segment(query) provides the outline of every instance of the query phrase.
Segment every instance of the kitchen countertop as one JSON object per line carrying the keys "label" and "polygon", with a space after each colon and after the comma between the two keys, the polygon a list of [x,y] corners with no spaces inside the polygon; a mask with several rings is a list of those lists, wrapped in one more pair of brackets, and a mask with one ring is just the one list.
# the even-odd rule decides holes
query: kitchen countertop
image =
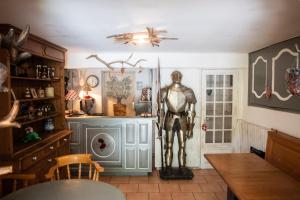
{"label": "kitchen countertop", "polygon": [[85,115],[69,116],[66,115],[65,118],[68,119],[102,119],[100,118],[109,119],[135,119],[133,118],[142,119],[154,119],[157,117],[155,116],[148,117],[134,116],[101,116]]}

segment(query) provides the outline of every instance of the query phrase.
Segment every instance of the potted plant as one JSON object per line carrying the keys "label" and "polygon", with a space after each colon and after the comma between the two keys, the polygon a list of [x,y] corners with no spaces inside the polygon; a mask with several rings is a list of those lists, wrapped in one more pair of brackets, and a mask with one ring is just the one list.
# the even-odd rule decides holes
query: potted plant
{"label": "potted plant", "polygon": [[109,81],[106,82],[107,90],[106,95],[109,97],[115,98],[117,100],[117,104],[113,104],[114,115],[117,116],[125,116],[126,114],[126,104],[122,104],[122,100],[128,98],[130,94],[130,92],[132,88],[132,82],[130,78],[131,77],[125,77],[124,79],[120,80],[115,76],[111,76]]}

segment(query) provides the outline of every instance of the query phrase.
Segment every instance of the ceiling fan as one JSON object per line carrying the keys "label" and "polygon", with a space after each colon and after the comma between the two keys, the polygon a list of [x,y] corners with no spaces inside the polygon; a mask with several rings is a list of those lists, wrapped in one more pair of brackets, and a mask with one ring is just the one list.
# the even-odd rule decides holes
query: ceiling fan
{"label": "ceiling fan", "polygon": [[162,36],[161,34],[166,33],[168,32],[165,30],[157,30],[153,28],[147,27],[146,26],[146,31],[140,32],[130,32],[126,33],[118,34],[107,36],[107,38],[112,38],[117,42],[121,42],[125,44],[133,44],[135,45],[143,43],[150,43],[153,47],[158,46],[162,40],[178,40],[178,38],[174,38]]}

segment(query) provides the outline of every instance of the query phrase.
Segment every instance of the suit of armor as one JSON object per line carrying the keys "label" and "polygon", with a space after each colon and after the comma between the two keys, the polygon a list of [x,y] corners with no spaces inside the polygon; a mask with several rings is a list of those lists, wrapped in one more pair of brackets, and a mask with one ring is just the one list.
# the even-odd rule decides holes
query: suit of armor
{"label": "suit of armor", "polygon": [[[182,74],[178,71],[174,71],[171,75],[173,84],[161,89],[160,94],[160,98],[158,98],[160,107],[159,119],[159,123],[161,127],[165,130],[166,134],[165,166],[170,169],[172,165],[173,155],[173,145],[175,133],[177,133],[178,143],[179,147],[178,156],[179,167],[184,168],[186,164],[186,154],[185,150],[186,140],[193,136],[193,132],[195,113],[195,109],[196,99],[193,90],[181,84]],[[167,111],[165,113],[165,106],[167,107]]]}

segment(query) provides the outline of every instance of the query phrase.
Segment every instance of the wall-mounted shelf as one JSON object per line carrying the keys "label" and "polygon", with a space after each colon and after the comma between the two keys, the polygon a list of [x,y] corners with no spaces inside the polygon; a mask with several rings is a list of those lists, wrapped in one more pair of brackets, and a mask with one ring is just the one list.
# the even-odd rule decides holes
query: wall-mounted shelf
{"label": "wall-mounted shelf", "polygon": [[61,80],[59,79],[61,78],[49,79],[41,79],[30,77],[23,77],[15,76],[11,76],[11,79],[26,80],[34,81],[38,81],[53,82]]}
{"label": "wall-mounted shelf", "polygon": [[[36,118],[31,120],[26,120],[22,122],[19,121],[20,124],[23,125],[34,123],[42,120],[58,116],[58,113],[55,113],[41,117]],[[21,117],[16,119],[17,121],[23,118],[24,117]]]}
{"label": "wall-mounted shelf", "polygon": [[50,100],[55,99],[55,97],[46,97],[42,98],[37,98],[23,99],[17,99],[21,102],[30,102],[35,101]]}

